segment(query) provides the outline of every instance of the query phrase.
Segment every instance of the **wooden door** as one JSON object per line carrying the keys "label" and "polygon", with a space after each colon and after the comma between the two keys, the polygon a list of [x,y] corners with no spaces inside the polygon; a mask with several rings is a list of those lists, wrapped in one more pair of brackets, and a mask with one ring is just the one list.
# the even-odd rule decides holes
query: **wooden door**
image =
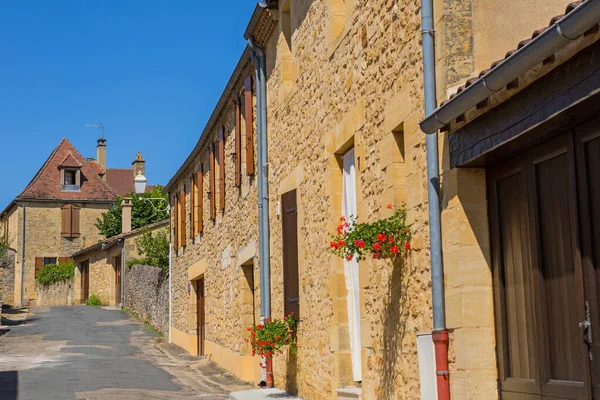
{"label": "wooden door", "polygon": [[293,312],[297,320],[300,316],[300,310],[299,306],[300,300],[298,262],[298,240],[297,203],[296,190],[285,193],[282,197],[282,225],[283,247],[284,292],[284,312],[286,316]]}
{"label": "wooden door", "polygon": [[586,319],[592,324],[583,332],[592,360],[590,365],[592,380],[593,399],[600,399],[600,116],[576,129],[575,134],[576,161],[580,219],[581,223],[581,254],[586,294],[585,304]]}
{"label": "wooden door", "polygon": [[500,386],[504,399],[557,399],[590,400],[592,391],[589,351],[581,324],[586,318],[586,299],[588,294],[584,287],[584,272],[581,255],[581,239],[587,234],[580,232],[573,135],[568,133],[551,140],[497,167],[488,170],[491,234],[492,242]]}
{"label": "wooden door", "polygon": [[87,260],[81,263],[81,296],[82,302],[84,302],[88,299],[89,295],[89,260]]}
{"label": "wooden door", "polygon": [[203,357],[204,353],[205,325],[205,284],[204,277],[196,281],[197,287],[196,286],[197,302],[197,325],[198,347],[198,355]]}
{"label": "wooden door", "polygon": [[121,297],[122,275],[122,267],[121,269],[122,263],[121,256],[117,256],[116,258],[115,256],[115,264],[114,262],[115,268],[115,303],[120,305],[121,301]]}

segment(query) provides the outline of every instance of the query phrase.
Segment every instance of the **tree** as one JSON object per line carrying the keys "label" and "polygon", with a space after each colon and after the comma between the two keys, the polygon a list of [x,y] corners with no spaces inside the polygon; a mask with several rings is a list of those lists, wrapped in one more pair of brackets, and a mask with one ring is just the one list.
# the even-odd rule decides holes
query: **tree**
{"label": "tree", "polygon": [[[164,194],[162,186],[155,186],[152,191],[142,194],[137,194],[133,193],[126,196],[119,196],[107,212],[102,213],[101,217],[97,219],[95,226],[99,229],[101,234],[109,238],[122,233],[122,209],[121,202],[124,197],[131,197],[133,206],[132,209],[132,229],[136,229],[167,219],[169,215],[166,209],[168,196]],[[159,198],[165,199],[165,201],[156,201],[158,200],[148,201],[142,199]]]}
{"label": "tree", "polygon": [[162,269],[167,271],[169,266],[169,248],[170,246],[168,233],[168,229],[160,229],[154,233],[147,229],[144,229],[142,235],[135,240],[136,244],[138,247],[138,254],[145,256],[144,260],[148,265]]}

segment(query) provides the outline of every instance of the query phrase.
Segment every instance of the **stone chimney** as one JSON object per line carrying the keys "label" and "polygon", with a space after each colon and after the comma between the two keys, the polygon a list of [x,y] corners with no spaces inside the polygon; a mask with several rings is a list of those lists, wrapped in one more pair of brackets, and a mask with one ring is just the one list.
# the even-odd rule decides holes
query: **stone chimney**
{"label": "stone chimney", "polygon": [[132,227],[132,198],[126,197],[122,199],[121,207],[122,205],[122,233],[127,233],[131,231]]}
{"label": "stone chimney", "polygon": [[145,160],[144,160],[141,152],[138,152],[133,162],[132,163],[134,178],[140,173],[145,176]]}
{"label": "stone chimney", "polygon": [[97,148],[97,161],[99,165],[103,171],[102,178],[103,181],[106,181],[106,139],[102,138],[101,138],[96,142],[98,143]]}

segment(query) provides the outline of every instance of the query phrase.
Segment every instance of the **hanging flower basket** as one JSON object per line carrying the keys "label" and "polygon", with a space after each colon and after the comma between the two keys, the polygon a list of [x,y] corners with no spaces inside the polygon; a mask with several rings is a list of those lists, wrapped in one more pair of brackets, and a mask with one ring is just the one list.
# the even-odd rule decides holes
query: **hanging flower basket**
{"label": "hanging flower basket", "polygon": [[297,348],[295,340],[296,321],[293,312],[282,320],[274,319],[263,324],[247,327],[251,337],[243,339],[252,345],[252,357],[256,354],[269,358],[276,354],[283,354],[283,347],[289,346],[291,353],[296,354]]}
{"label": "hanging flower basket", "polygon": [[[370,256],[376,259],[392,258],[411,250],[410,240],[411,236],[410,228],[406,223],[406,208],[404,204],[402,207],[396,210],[392,216],[369,223],[359,223],[353,215],[348,220],[344,217],[340,217],[340,223],[337,228],[337,235],[331,235],[330,249],[334,254],[348,261],[356,258],[359,262]],[[386,208],[393,209],[391,204]]]}

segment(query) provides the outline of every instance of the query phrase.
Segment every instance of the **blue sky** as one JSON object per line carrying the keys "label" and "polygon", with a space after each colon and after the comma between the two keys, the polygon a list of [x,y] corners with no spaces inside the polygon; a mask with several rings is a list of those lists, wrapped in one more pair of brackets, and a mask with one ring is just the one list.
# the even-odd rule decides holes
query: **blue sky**
{"label": "blue sky", "polygon": [[192,0],[59,0],[0,0],[0,176],[2,183],[0,193],[0,210],[4,208],[27,184],[63,137],[67,137],[85,157],[95,157],[99,131],[83,124],[102,122],[106,128],[108,167],[129,168],[137,151],[142,151],[147,165],[147,177],[150,183],[166,184],[194,146],[246,44],[243,34],[256,3],[251,0],[236,0],[232,2]]}

